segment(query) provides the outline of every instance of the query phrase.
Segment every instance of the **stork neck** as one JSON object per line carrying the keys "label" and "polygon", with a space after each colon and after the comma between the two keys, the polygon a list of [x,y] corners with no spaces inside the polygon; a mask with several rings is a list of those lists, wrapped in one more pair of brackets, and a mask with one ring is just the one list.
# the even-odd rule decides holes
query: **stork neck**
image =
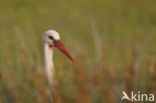
{"label": "stork neck", "polygon": [[46,69],[50,68],[54,68],[53,62],[53,58],[52,60],[53,56],[53,48],[48,46],[50,45],[46,43],[44,43],[44,55],[45,67]]}
{"label": "stork neck", "polygon": [[55,75],[55,72],[53,62],[53,58],[52,60],[53,56],[53,47],[51,46],[48,45],[50,44],[44,43],[44,54],[45,68],[45,75],[46,75],[48,80],[51,85],[53,85],[55,81],[55,77],[54,79]]}

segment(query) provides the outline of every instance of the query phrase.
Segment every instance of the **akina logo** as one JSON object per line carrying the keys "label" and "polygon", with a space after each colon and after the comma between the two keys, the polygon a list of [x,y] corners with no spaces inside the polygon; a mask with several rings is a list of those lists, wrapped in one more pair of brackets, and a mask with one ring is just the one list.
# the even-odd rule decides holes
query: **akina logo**
{"label": "akina logo", "polygon": [[153,102],[155,100],[154,95],[155,94],[150,93],[152,94],[148,94],[142,93],[139,91],[136,93],[133,91],[131,91],[131,95],[130,93],[129,97],[125,91],[122,92],[123,95],[121,99],[121,101],[125,100],[132,101],[137,101],[144,102],[142,101],[147,101],[151,102],[149,101]]}

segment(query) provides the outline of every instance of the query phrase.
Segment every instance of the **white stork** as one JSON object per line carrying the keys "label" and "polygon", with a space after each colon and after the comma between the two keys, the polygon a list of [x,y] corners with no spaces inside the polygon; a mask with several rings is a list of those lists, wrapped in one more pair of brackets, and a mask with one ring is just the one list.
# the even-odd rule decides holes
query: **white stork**
{"label": "white stork", "polygon": [[53,59],[52,60],[53,56],[53,47],[56,47],[57,48],[62,52],[70,59],[74,62],[74,59],[72,57],[65,48],[61,42],[60,39],[59,33],[53,30],[49,30],[45,32],[43,36],[44,52],[44,62],[45,68],[44,66],[45,70],[45,73],[49,82],[51,86],[53,86],[55,82],[55,72],[54,68]]}

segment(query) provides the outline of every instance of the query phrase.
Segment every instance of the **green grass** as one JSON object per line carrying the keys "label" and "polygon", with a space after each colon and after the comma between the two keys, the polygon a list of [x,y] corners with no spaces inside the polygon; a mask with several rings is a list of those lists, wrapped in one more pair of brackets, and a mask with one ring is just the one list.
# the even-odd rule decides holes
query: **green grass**
{"label": "green grass", "polygon": [[[156,46],[155,48],[156,40],[156,13],[155,8],[156,2],[152,0],[96,0],[92,1],[88,0],[81,0],[77,1],[73,0],[68,0],[64,1],[58,0],[53,1],[47,0],[43,1],[31,0],[1,0],[0,3],[0,103],[48,103],[48,90],[43,74],[43,59],[42,36],[45,31],[49,29],[53,29],[59,32],[63,43],[76,60],[77,64],[73,65],[62,53],[55,49],[54,52],[54,59],[57,76],[58,84],[60,87],[58,91],[60,98],[56,99],[57,103],[71,103],[75,102],[80,103],[104,103],[102,102],[111,103],[119,103],[122,95],[122,90],[126,90],[128,92],[131,90],[139,90],[143,92],[156,93],[155,87],[156,87],[155,76],[156,70]],[[94,30],[91,26],[91,21],[95,22],[94,26],[100,40],[102,56],[99,60],[97,56],[98,51],[95,48],[95,39],[92,34]]]}

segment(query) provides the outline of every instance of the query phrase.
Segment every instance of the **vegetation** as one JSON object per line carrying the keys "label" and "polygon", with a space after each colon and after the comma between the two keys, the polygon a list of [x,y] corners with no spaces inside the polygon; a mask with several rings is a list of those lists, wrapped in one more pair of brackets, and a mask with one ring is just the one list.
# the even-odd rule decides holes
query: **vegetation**
{"label": "vegetation", "polygon": [[49,29],[54,29],[60,33],[62,41],[68,50],[76,60],[76,64],[74,64],[69,60],[60,52],[56,48],[54,51],[54,59],[57,77],[57,81],[59,86],[54,94],[56,103],[120,103],[123,89],[129,94],[132,91],[139,91],[143,93],[152,93],[156,94],[156,39],[156,13],[155,8],[156,2],[153,0],[76,0],[44,0],[40,1],[36,0],[0,0],[0,103],[50,103],[51,99],[52,99],[44,77],[43,68],[43,59],[42,36],[45,31]]}

